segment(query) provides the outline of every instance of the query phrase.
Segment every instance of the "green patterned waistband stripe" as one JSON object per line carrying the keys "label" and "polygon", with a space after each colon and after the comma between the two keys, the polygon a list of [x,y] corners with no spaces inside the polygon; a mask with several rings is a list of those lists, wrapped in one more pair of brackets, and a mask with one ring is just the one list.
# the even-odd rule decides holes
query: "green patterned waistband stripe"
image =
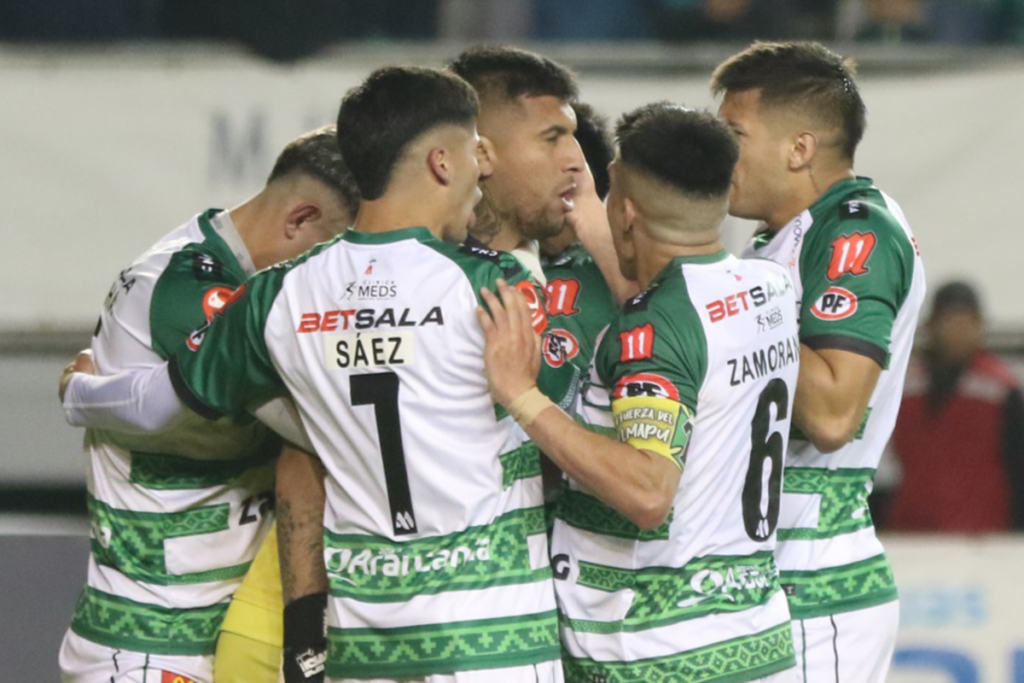
{"label": "green patterned waistband stripe", "polygon": [[[819,468],[786,467],[783,488],[783,494],[817,494],[821,496],[817,528],[778,528],[778,541],[824,539],[854,532],[873,525],[867,502],[869,484],[875,473],[875,469],[845,469],[831,470]],[[787,504],[784,495],[783,505]]]}
{"label": "green patterned waistband stripe", "polygon": [[894,577],[886,555],[882,554],[872,558],[846,565],[814,571],[780,571],[780,580],[787,595],[793,619],[805,619],[862,609],[890,602],[898,598]]}
{"label": "green patterned waistband stripe", "polygon": [[546,533],[544,509],[540,506],[514,510],[501,516],[490,525],[471,527],[462,532],[445,536],[398,542],[376,536],[342,535],[325,530],[325,557],[332,596],[370,602],[393,602],[407,600],[419,595],[435,594],[449,591],[482,589],[494,586],[552,581],[550,567],[532,568],[527,537]]}
{"label": "green patterned waistband stripe", "polygon": [[742,683],[771,675],[796,666],[789,621],[758,634],[733,639],[674,655],[628,662],[600,662],[588,659],[575,659],[566,655],[564,665],[566,683],[717,683]]}
{"label": "green patterned waistband stripe", "polygon": [[209,655],[214,653],[218,631],[229,604],[221,603],[206,607],[187,609],[175,609],[137,602],[86,587],[79,600],[72,622],[73,631],[83,638],[113,648],[121,648],[143,653],[185,656]]}
{"label": "green patterned waistband stripe", "polygon": [[515,481],[541,476],[540,451],[533,442],[526,442],[517,449],[500,455],[499,459],[503,472],[503,488],[507,490]]}
{"label": "green patterned waistband stripe", "polygon": [[252,457],[219,461],[200,460],[160,453],[132,451],[130,482],[152,490],[186,490],[201,489],[227,485],[250,469],[268,464],[276,455],[278,450],[265,449]]}
{"label": "green patterned waistband stripe", "polygon": [[89,495],[88,504],[93,529],[92,552],[98,564],[115,568],[130,579],[158,585],[183,585],[228,580],[243,576],[248,568],[249,562],[223,568],[189,574],[173,575],[168,573],[165,559],[164,540],[217,532],[229,529],[230,506],[226,503],[201,507],[174,513],[147,513],[113,508]]}
{"label": "green patterned waistband stripe", "polygon": [[610,622],[576,619],[566,620],[573,631],[593,633],[635,632],[719,613],[737,612],[764,605],[781,590],[773,557],[769,551],[747,557],[723,557],[711,556],[694,560],[682,568],[652,567],[634,571],[580,561],[578,585],[610,592],[627,589],[634,592],[631,607],[623,620]]}
{"label": "green patterned waistband stripe", "polygon": [[594,497],[575,490],[563,487],[558,503],[556,515],[558,519],[575,528],[599,534],[640,541],[669,540],[669,527],[673,518],[673,510],[671,510],[665,522],[654,530],[642,530],[623,515]]}
{"label": "green patterned waistband stripe", "polygon": [[465,671],[521,666],[556,660],[560,657],[556,611],[521,616],[390,629],[329,629],[327,675],[331,677],[362,678],[414,678]]}

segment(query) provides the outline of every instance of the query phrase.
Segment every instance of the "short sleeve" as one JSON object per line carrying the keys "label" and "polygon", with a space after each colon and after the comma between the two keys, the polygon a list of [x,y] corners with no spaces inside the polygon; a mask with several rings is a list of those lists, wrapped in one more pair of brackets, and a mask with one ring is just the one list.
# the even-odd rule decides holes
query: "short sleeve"
{"label": "short sleeve", "polygon": [[707,371],[707,349],[701,321],[684,293],[675,292],[644,293],[627,303],[624,313],[604,337],[597,355],[598,374],[612,392],[612,412],[619,439],[636,447],[657,453],[670,459],[682,468],[685,462],[686,448],[697,411],[697,397]]}
{"label": "short sleeve", "polygon": [[209,419],[224,416],[239,417],[249,406],[263,403],[286,392],[284,384],[272,362],[266,345],[264,331],[269,314],[287,271],[281,267],[260,272],[237,289],[208,323],[190,333],[170,361],[170,378],[180,399],[194,411]]}
{"label": "short sleeve", "polygon": [[[813,349],[829,348],[849,351],[872,358],[883,368],[887,366],[894,322],[910,288],[914,264],[914,246],[892,216],[870,216],[842,220],[814,245],[808,244],[801,259],[801,278],[803,285],[800,329],[801,341]],[[862,202],[857,211],[881,213],[883,209]],[[842,208],[856,202],[847,202]]]}
{"label": "short sleeve", "polygon": [[154,288],[150,308],[150,326],[153,350],[165,360],[171,356],[184,338],[201,325],[210,321],[244,280],[244,275],[224,265],[216,256],[206,253],[196,244],[175,253]]}

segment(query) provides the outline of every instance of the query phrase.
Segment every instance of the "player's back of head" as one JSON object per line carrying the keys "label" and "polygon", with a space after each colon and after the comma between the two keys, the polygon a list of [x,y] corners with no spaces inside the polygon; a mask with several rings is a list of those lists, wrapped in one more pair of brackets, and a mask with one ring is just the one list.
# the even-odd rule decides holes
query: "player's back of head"
{"label": "player's back of head", "polygon": [[386,191],[395,167],[410,144],[424,134],[438,127],[449,125],[472,127],[479,110],[479,101],[472,87],[456,75],[437,69],[417,67],[385,67],[375,71],[359,86],[349,91],[343,99],[338,116],[338,140],[342,154],[365,200],[379,199]]}
{"label": "player's back of head", "polygon": [[353,217],[357,213],[361,197],[358,187],[342,155],[339,145],[336,126],[330,125],[305,133],[287,144],[278,157],[267,180],[267,185],[298,175],[314,178],[333,191],[345,210]]}
{"label": "player's back of head", "polygon": [[739,151],[735,137],[726,124],[710,113],[681,107],[667,102],[650,104],[623,115],[616,126],[617,157],[615,174],[621,191],[637,205],[647,220],[648,226],[655,226],[663,239],[673,232],[703,232],[717,229],[727,210],[729,190]]}
{"label": "player's back of head", "polygon": [[595,111],[590,105],[576,102],[572,104],[577,120],[577,127],[574,135],[581,148],[585,159],[593,175],[598,196],[604,200],[608,192],[609,186],[608,166],[615,156],[614,145],[608,131],[608,123],[606,118]]}
{"label": "player's back of head", "polygon": [[476,46],[464,51],[448,64],[448,69],[470,83],[483,101],[513,102],[524,96],[531,97],[552,96],[563,102],[573,102],[578,96],[578,88],[575,77],[567,68],[541,55],[510,46]]}
{"label": "player's back of head", "polygon": [[815,42],[795,41],[791,42],[757,42],[720,64],[712,74],[711,89],[715,95],[759,89],[762,107],[782,107],[799,112],[809,119],[835,131],[839,135],[838,146],[844,158],[852,160],[866,128],[866,109],[855,81],[856,63]]}

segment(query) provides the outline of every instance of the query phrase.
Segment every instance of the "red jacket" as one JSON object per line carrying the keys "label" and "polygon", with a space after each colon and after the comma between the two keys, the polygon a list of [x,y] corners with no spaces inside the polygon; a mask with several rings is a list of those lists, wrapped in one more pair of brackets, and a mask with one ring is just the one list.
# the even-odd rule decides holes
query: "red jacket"
{"label": "red jacket", "polygon": [[903,471],[902,482],[889,511],[887,529],[906,531],[980,532],[1003,531],[1013,527],[1014,489],[1021,486],[1019,468],[1024,457],[1016,436],[1021,430],[1019,381],[1011,369],[991,353],[984,351],[978,353],[960,375],[953,392],[941,401],[929,400],[928,365],[917,357],[909,367],[902,406],[891,442]]}

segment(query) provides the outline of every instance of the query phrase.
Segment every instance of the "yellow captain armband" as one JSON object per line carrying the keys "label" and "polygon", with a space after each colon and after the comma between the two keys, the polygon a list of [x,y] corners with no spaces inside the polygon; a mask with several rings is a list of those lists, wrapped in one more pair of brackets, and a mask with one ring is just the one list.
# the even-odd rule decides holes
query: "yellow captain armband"
{"label": "yellow captain armband", "polygon": [[692,431],[693,413],[683,404],[675,400],[658,396],[640,395],[615,399],[612,403],[613,418],[620,440],[636,448],[656,453],[670,460],[682,470],[684,465],[686,451]]}

